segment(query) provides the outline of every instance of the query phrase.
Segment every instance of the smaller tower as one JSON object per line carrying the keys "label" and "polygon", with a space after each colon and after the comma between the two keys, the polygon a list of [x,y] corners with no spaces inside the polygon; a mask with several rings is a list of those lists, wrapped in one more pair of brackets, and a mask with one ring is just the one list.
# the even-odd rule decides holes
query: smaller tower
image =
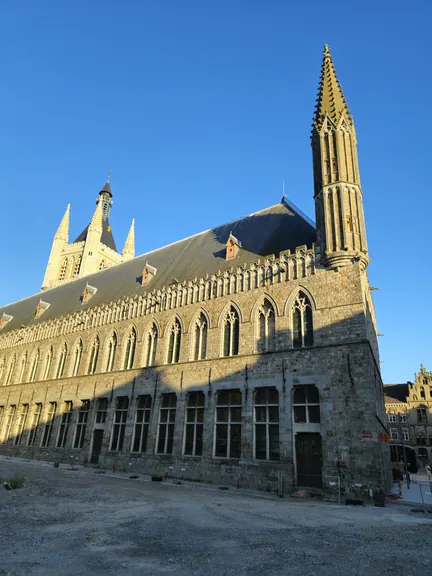
{"label": "smaller tower", "polygon": [[69,217],[70,205],[67,209],[55,236],[42,288],[44,290],[83,276],[93,273],[110,266],[130,259],[135,256],[134,237],[134,219],[129,231],[122,254],[117,251],[109,219],[110,212],[112,205],[112,194],[109,178],[99,193],[96,203],[96,207],[91,222],[71,244],[68,243]]}
{"label": "smaller tower", "polygon": [[133,218],[124,247],[122,252],[123,260],[127,260],[131,259],[135,257],[135,241],[134,222]]}
{"label": "smaller tower", "polygon": [[70,204],[68,204],[57,231],[54,238],[45,275],[42,286],[42,290],[49,288],[52,284],[60,275],[60,268],[62,260],[62,252],[68,243],[70,214]]}
{"label": "smaller tower", "polygon": [[359,261],[364,269],[369,262],[357,152],[357,141],[353,118],[350,113],[341,87],[337,78],[329,47],[325,44],[319,89],[311,140],[313,155],[314,187],[317,233],[317,247],[320,253],[321,264],[329,268],[335,268]]}

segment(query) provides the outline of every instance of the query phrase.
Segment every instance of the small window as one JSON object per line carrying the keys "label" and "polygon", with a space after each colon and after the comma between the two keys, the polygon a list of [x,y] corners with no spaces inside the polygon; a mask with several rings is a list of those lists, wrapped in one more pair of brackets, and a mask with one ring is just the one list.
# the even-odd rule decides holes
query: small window
{"label": "small window", "polygon": [[396,422],[396,414],[394,413],[389,413],[388,416],[388,421],[393,423]]}
{"label": "small window", "polygon": [[174,432],[177,398],[175,393],[162,394],[161,405],[159,412],[158,437],[157,442],[157,453],[162,454],[172,454],[173,446]]}
{"label": "small window", "polygon": [[151,409],[152,399],[150,395],[142,395],[137,397],[134,431],[134,436],[132,446],[132,452],[138,453],[142,453],[146,451],[149,427],[150,423]]}
{"label": "small window", "polygon": [[294,423],[320,423],[320,416],[319,393],[317,387],[309,384],[304,386],[295,386],[293,390],[293,407]]}
{"label": "small window", "polygon": [[404,441],[409,441],[409,433],[408,428],[403,428],[402,431],[402,436]]}
{"label": "small window", "polygon": [[116,397],[115,415],[114,420],[112,437],[111,442],[111,451],[122,451],[123,447],[124,438],[128,412],[129,400],[127,396]]}
{"label": "small window", "polygon": [[108,405],[108,399],[106,398],[99,398],[97,399],[96,408],[96,423],[99,424],[104,424],[106,420]]}
{"label": "small window", "polygon": [[398,430],[395,428],[391,428],[390,431],[391,439],[394,440],[398,440],[399,436],[398,435]]}
{"label": "small window", "polygon": [[405,423],[407,422],[407,414],[402,414],[404,413],[400,414],[400,422]]}
{"label": "small window", "polygon": [[65,448],[67,445],[67,440],[71,421],[73,405],[71,401],[65,401],[64,404],[63,412],[61,416],[60,424],[59,433],[57,441],[57,448]]}
{"label": "small window", "polygon": [[90,407],[90,400],[83,400],[80,407],[78,411],[78,417],[76,427],[75,437],[74,442],[74,448],[82,448],[84,444],[86,429]]}
{"label": "small window", "polygon": [[54,420],[56,412],[57,404],[56,402],[51,402],[48,404],[47,417],[47,421],[45,422],[41,446],[44,447],[48,447],[50,444],[51,436],[53,425]]}
{"label": "small window", "polygon": [[184,455],[197,456],[202,455],[203,441],[204,408],[205,402],[205,396],[203,392],[192,392],[187,395],[186,419],[185,426],[185,434]]}
{"label": "small window", "polygon": [[241,454],[241,435],[242,413],[242,395],[240,390],[235,389],[219,391],[217,395],[217,400],[215,424],[215,456],[223,458],[240,458]]}

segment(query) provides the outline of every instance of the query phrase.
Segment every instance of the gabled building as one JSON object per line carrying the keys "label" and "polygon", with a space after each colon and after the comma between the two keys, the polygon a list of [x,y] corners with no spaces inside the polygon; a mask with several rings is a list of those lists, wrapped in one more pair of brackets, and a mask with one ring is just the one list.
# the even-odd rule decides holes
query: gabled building
{"label": "gabled building", "polygon": [[[0,308],[0,451],[33,457],[69,459],[71,454],[83,463],[113,464],[145,473],[180,475],[196,479],[263,488],[275,487],[279,477],[286,491],[298,486],[329,489],[339,477],[347,494],[354,484],[367,494],[370,487],[388,487],[390,480],[389,445],[378,440],[387,430],[377,342],[374,308],[367,273],[369,261],[354,122],[337,78],[330,51],[325,47],[312,133],[312,145],[316,226],[286,199],[252,214],[134,258],[132,227],[121,256],[115,249],[108,223],[111,189],[103,188],[92,221],[74,243],[67,244],[68,210],[56,235],[43,286],[43,292]],[[79,267],[70,268],[71,258],[81,258]]]}

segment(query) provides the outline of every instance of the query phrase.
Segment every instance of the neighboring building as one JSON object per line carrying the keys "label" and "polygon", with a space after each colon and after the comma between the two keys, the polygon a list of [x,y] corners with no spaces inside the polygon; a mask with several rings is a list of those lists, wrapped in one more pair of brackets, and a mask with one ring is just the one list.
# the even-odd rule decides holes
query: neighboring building
{"label": "neighboring building", "polygon": [[[281,472],[286,490],[294,486],[327,486],[339,476],[348,492],[354,484],[388,487],[391,481],[388,443],[378,441],[379,434],[387,431],[373,304],[366,268],[369,263],[354,123],[338,81],[329,49],[325,48],[312,136],[316,227],[286,199],[259,212],[133,258],[133,227],[121,257],[112,242],[105,208],[111,199],[111,190],[104,188],[91,224],[70,246],[67,242],[67,212],[57,233],[44,282],[44,292],[0,308],[0,439],[3,453],[64,460],[72,457],[84,462],[115,464],[144,473],[184,475],[189,478],[236,483],[253,487],[269,487]],[[83,258],[73,281],[70,277],[69,254]]]}
{"label": "neighboring building", "polygon": [[432,372],[427,372],[422,364],[419,372],[414,374],[415,379],[414,383],[408,382],[408,389],[407,404],[408,406],[410,430],[416,444],[416,450],[419,462],[423,466],[432,462]]}
{"label": "neighboring building", "polygon": [[[408,385],[384,385],[384,392],[385,406],[390,437],[390,453],[392,463],[396,463],[403,464],[406,458],[409,471],[415,471],[416,455],[413,445],[413,440],[409,423],[409,416],[406,398]],[[395,399],[387,394],[393,391],[397,397]]]}

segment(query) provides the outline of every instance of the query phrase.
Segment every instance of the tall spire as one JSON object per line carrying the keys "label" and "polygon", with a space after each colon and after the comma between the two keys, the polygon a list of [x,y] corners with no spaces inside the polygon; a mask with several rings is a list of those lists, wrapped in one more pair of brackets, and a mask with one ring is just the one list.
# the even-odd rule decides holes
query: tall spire
{"label": "tall spire", "polygon": [[135,255],[135,244],[134,219],[133,219],[128,233],[122,253],[124,259],[129,259],[134,257]]}
{"label": "tall spire", "polygon": [[98,231],[102,233],[103,226],[102,222],[103,214],[103,203],[99,200],[98,200],[95,211],[93,215],[92,219],[88,228],[89,231]]}
{"label": "tall spire", "polygon": [[343,112],[347,120],[352,126],[353,122],[348,108],[347,103],[337,76],[328,44],[324,46],[321,74],[317,102],[315,110],[314,125],[319,131],[327,114],[334,124],[337,124]]}
{"label": "tall spire", "polygon": [[68,242],[69,229],[70,213],[70,204],[68,204],[59,226],[55,235],[55,238],[63,240],[67,242]]}

